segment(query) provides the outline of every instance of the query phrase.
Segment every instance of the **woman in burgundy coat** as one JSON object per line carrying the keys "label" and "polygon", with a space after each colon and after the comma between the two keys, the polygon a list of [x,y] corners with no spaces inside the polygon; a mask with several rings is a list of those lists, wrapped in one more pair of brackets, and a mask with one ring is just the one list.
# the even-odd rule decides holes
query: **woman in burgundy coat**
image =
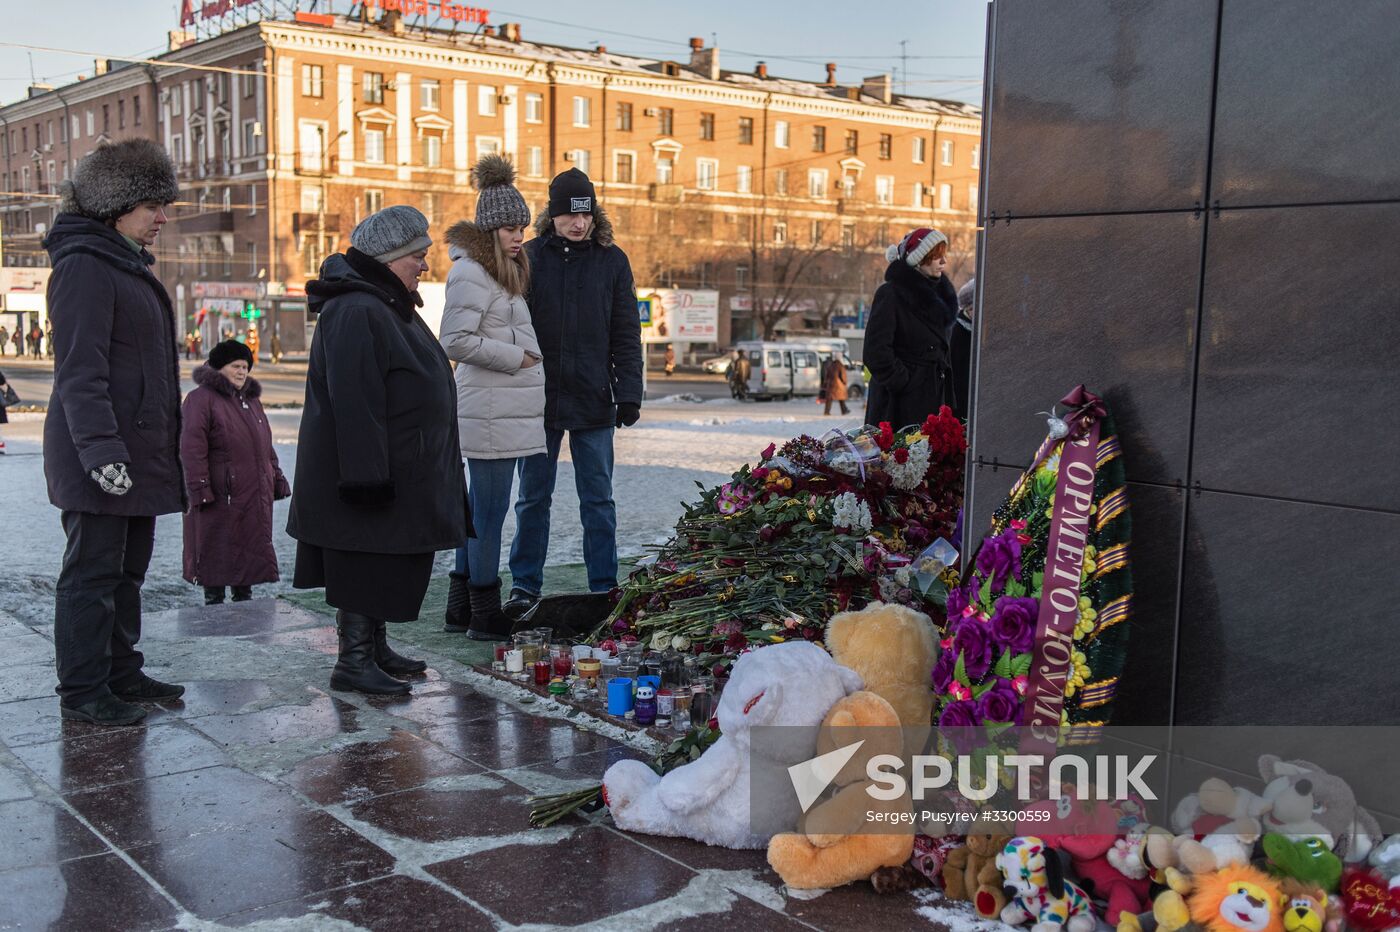
{"label": "woman in burgundy coat", "polygon": [[272,504],[292,492],[279,466],[266,416],[259,401],[261,385],[248,374],[253,362],[251,350],[243,344],[231,340],[218,344],[210,353],[208,363],[194,370],[195,389],[184,399],[181,453],[191,507],[184,517],[184,579],[204,587],[206,605],[223,603],[225,586],[231,587],[234,602],[251,599],[253,584],[278,581],[280,575],[272,538]]}

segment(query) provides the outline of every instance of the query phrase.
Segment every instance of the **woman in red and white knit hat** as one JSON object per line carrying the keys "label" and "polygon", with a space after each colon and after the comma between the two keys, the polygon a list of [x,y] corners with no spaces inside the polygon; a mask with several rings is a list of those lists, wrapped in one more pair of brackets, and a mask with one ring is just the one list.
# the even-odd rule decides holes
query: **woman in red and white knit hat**
{"label": "woman in red and white knit hat", "polygon": [[876,290],[865,334],[864,361],[872,374],[865,422],[875,425],[885,420],[897,429],[922,423],[927,416],[952,401],[949,359],[950,334],[958,313],[957,292],[945,274],[948,237],[936,230],[924,227],[911,232],[885,252],[889,262],[884,283]]}

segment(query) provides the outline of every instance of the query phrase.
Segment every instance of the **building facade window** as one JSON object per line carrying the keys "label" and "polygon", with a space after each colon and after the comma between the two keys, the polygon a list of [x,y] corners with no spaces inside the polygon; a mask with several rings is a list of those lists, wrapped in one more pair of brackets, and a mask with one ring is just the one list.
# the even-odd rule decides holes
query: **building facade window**
{"label": "building facade window", "polygon": [[530,177],[543,177],[544,173],[543,154],[543,148],[540,146],[531,146],[527,148],[526,169],[526,174]]}
{"label": "building facade window", "polygon": [[110,105],[104,103],[101,110],[102,116],[102,131],[105,135],[110,132]]}
{"label": "building facade window", "polygon": [[875,181],[875,185],[876,203],[882,205],[889,205],[893,204],[894,198],[894,188],[895,180],[893,176],[876,176]]}
{"label": "building facade window", "polygon": [[696,176],[696,187],[701,190],[713,190],[717,189],[718,161],[714,159],[704,158],[698,158],[696,164],[697,171]]}
{"label": "building facade window", "polygon": [[[303,271],[309,278],[319,275],[321,264],[333,249],[333,238],[330,234],[320,235],[313,233],[302,234]],[[205,264],[201,254],[201,265]]]}
{"label": "building facade window", "polygon": [[670,157],[656,158],[656,175],[658,184],[669,184],[673,183],[674,171],[673,161]]}
{"label": "building facade window", "polygon": [[[316,98],[323,98],[323,80],[324,74],[322,66],[303,64],[301,68],[301,90],[302,96]],[[178,103],[172,107],[172,112],[178,114]]]}
{"label": "building facade window", "polygon": [[633,127],[633,105],[629,102],[620,102],[617,104],[616,119],[616,128],[620,131],[627,132],[631,132]]}
{"label": "building facade window", "polygon": [[926,153],[927,139],[920,137],[913,138],[913,150],[912,161],[921,164],[926,161]]}
{"label": "building facade window", "polygon": [[436,223],[439,218],[439,196],[434,192],[426,192],[424,195],[424,214],[430,223]]}
{"label": "building facade window", "polygon": [[181,165],[185,162],[184,151],[184,140],[181,135],[177,134],[171,137],[171,158],[177,167]]}
{"label": "building facade window", "polygon": [[850,250],[854,248],[855,244],[855,225],[852,223],[843,223],[841,229],[841,247],[846,250]]}
{"label": "building facade window", "polygon": [[951,184],[945,183],[939,184],[939,209],[944,210],[952,210],[952,188]]}
{"label": "building facade window", "polygon": [[364,162],[372,164],[383,164],[385,160],[385,131],[378,129],[365,129],[364,134]]}
{"label": "building facade window", "polygon": [[494,137],[481,136],[477,138],[476,151],[478,159],[491,154],[499,154],[501,150],[501,140]]}
{"label": "building facade window", "polygon": [[787,169],[777,169],[774,173],[774,190],[777,195],[786,196],[788,193],[788,173]]}
{"label": "building facade window", "polygon": [[747,117],[741,117],[739,120],[739,136],[738,140],[740,145],[752,145],[754,124],[753,118]]}
{"label": "building facade window", "polygon": [[780,120],[775,122],[775,127],[774,144],[775,148],[785,149],[790,147],[790,124],[786,121]]}
{"label": "building facade window", "polygon": [[951,140],[944,140],[941,144],[941,163],[945,166],[952,166],[954,163],[954,142]]}
{"label": "building facade window", "polygon": [[635,158],[632,153],[624,152],[616,152],[614,156],[614,182],[628,184],[634,183],[634,172]]}
{"label": "building facade window", "polygon": [[441,86],[438,80],[423,80],[420,84],[420,107],[426,111],[438,111],[441,107]]}
{"label": "building facade window", "polygon": [[525,121],[528,123],[543,123],[543,96],[539,94],[527,94],[525,98]]}
{"label": "building facade window", "polygon": [[91,110],[87,110],[85,114],[86,120],[86,134],[90,137],[96,134],[95,123],[95,113]]}
{"label": "building facade window", "polygon": [[363,77],[363,102],[374,104],[382,104],[384,100],[384,74],[375,72],[366,72]]}
{"label": "building facade window", "polygon": [[812,151],[817,152],[826,152],[826,128],[823,126],[814,126],[812,129]]}
{"label": "building facade window", "polygon": [[73,139],[77,139],[81,137],[81,127],[79,117],[75,114],[71,116],[71,135]]}
{"label": "building facade window", "polygon": [[138,127],[142,125],[142,98],[138,95],[133,97],[132,101],[133,121],[134,125]]}
{"label": "building facade window", "polygon": [[979,189],[977,184],[969,184],[968,189],[968,209],[974,212],[978,209],[978,193]]}
{"label": "building facade window", "polygon": [[787,241],[787,223],[783,221],[779,221],[774,223],[773,234],[773,242],[776,244],[785,244]]}
{"label": "building facade window", "polygon": [[365,210],[366,216],[376,213],[383,209],[383,191],[376,189],[367,189],[364,193]]}
{"label": "building facade window", "polygon": [[495,116],[497,112],[497,90],[495,86],[487,85],[478,86],[478,114],[485,116]]}
{"label": "building facade window", "polygon": [[825,169],[808,169],[808,196],[814,198],[825,198],[827,194],[828,174]]}
{"label": "building facade window", "polygon": [[259,69],[259,64],[255,62],[245,66],[245,73],[240,74],[242,94],[244,98],[252,97],[256,92],[257,85],[255,72]]}
{"label": "building facade window", "polygon": [[980,170],[980,143],[975,143],[972,148],[971,153],[971,167],[975,170]]}
{"label": "building facade window", "polygon": [[673,135],[674,125],[674,110],[671,108],[660,108],[658,111],[658,134],[662,136],[669,136]]}
{"label": "building facade window", "polygon": [[846,134],[845,149],[846,154],[851,155],[858,155],[859,147],[859,134],[857,130],[847,130]]}
{"label": "building facade window", "polygon": [[572,101],[573,123],[574,127],[589,127],[591,123],[591,98],[580,96],[574,96]]}
{"label": "building facade window", "polygon": [[812,220],[810,224],[810,242],[814,245],[818,245],[822,242],[824,234],[824,223],[820,220]]}
{"label": "building facade window", "polygon": [[886,133],[881,133],[879,139],[879,158],[882,160],[889,160],[892,158],[893,138],[892,134]]}
{"label": "building facade window", "polygon": [[252,120],[246,120],[241,124],[242,140],[242,154],[246,156],[258,154],[260,150],[261,137],[257,133],[257,122]]}
{"label": "building facade window", "polygon": [[[176,85],[170,89],[169,103],[172,116],[180,116],[182,113],[183,99],[183,85]],[[75,127],[74,137],[78,135]]]}
{"label": "building facade window", "polygon": [[257,244],[253,241],[245,241],[245,251],[248,257],[249,263],[247,271],[250,277],[257,278],[259,270],[257,250]]}
{"label": "building facade window", "polygon": [[323,202],[322,197],[322,190],[320,186],[304,184],[300,186],[300,213],[316,213],[320,211]]}
{"label": "building facade window", "polygon": [[440,168],[442,161],[442,137],[435,133],[428,133],[423,138],[423,158],[424,166],[428,168]]}
{"label": "building facade window", "polygon": [[118,129],[123,131],[126,127],[126,111],[125,100],[119,99],[117,102]]}
{"label": "building facade window", "polygon": [[916,182],[913,184],[912,199],[912,205],[917,208],[923,208],[927,206],[925,203],[925,185],[921,182]]}
{"label": "building facade window", "polygon": [[572,152],[572,159],[573,165],[585,174],[590,174],[591,164],[591,155],[589,150],[583,149],[574,149]]}
{"label": "building facade window", "polygon": [[744,164],[736,167],[736,192],[747,194],[752,192],[752,167]]}
{"label": "building facade window", "polygon": [[713,141],[715,138],[715,117],[713,113],[705,112],[700,113],[700,139],[707,141]]}

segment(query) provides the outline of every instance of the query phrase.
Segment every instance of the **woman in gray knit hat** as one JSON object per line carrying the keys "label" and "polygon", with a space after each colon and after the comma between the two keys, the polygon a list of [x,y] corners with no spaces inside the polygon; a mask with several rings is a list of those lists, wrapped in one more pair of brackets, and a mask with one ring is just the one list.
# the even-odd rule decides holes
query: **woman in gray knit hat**
{"label": "woman in gray knit hat", "polygon": [[462,220],[446,232],[452,266],[447,279],[440,343],[455,363],[461,450],[467,462],[475,537],[458,550],[456,570],[451,574],[446,631],[463,631],[476,640],[504,640],[510,632],[510,622],[501,612],[500,556],[502,527],[508,510],[518,459],[546,451],[544,424],[545,392],[541,354],[525,298],[529,285],[529,264],[521,243],[531,215],[514,182],[516,173],[508,159],[488,154],[472,168],[473,181],[479,192],[474,223]]}
{"label": "woman in gray knit hat", "polygon": [[395,206],[369,216],[351,232],[352,248],[326,259],[317,280],[307,283],[308,305],[319,317],[310,353],[288,531],[297,541],[294,587],[325,588],[325,602],[338,609],[339,656],[331,677],[331,688],[381,694],[407,694],[410,686],[397,677],[421,673],[426,664],[397,655],[387,644],[386,623],[416,620],[430,577],[436,551],[457,548],[470,532],[450,363],[415,308],[423,304],[416,289],[431,242],[426,218],[413,207]]}

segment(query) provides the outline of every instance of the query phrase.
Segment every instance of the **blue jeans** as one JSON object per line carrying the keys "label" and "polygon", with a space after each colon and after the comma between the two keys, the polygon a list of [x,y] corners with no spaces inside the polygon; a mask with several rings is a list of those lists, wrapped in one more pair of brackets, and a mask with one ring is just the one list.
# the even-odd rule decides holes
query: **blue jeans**
{"label": "blue jeans", "polygon": [[469,500],[475,536],[457,551],[457,572],[467,572],[471,586],[485,587],[494,585],[499,578],[502,526],[509,510],[513,480],[518,460],[513,457],[501,459],[468,459]]}
{"label": "blue jeans", "polygon": [[[616,510],[612,496],[613,450],[613,427],[568,432],[583,530],[583,551],[590,592],[606,592],[617,585]],[[519,459],[521,483],[516,506],[517,529],[510,556],[512,587],[539,596],[542,590],[542,575],[549,542],[551,507],[558,462],[564,431],[547,429],[547,452]]]}

